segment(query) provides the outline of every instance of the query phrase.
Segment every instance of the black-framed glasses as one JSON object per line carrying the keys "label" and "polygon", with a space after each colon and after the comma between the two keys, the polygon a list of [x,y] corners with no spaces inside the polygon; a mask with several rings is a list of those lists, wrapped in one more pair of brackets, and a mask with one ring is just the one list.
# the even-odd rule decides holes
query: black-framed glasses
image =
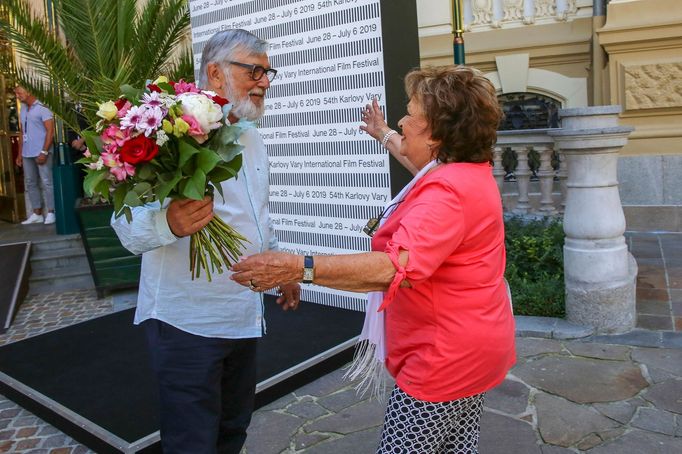
{"label": "black-framed glasses", "polygon": [[369,237],[373,237],[375,233],[379,226],[381,219],[389,216],[397,207],[403,200],[397,202],[389,205],[381,211],[377,217],[369,219],[367,223],[363,229],[363,233],[367,234]]}
{"label": "black-framed glasses", "polygon": [[250,76],[253,81],[259,81],[265,74],[268,79],[271,83],[273,81],[278,71],[273,68],[266,68],[260,65],[249,64],[233,61],[228,62],[233,65],[239,66],[250,70]]}

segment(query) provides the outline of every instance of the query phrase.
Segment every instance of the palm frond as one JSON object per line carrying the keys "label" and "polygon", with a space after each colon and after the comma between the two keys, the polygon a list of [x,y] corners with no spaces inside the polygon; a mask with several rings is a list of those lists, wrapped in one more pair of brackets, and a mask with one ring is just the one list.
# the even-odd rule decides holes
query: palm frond
{"label": "palm frond", "polygon": [[6,34],[12,42],[16,50],[28,63],[37,75],[52,79],[61,85],[71,87],[75,90],[84,88],[79,82],[79,75],[77,67],[64,46],[51,32],[47,23],[34,15],[29,3],[25,0],[5,0],[12,14],[8,19],[0,18],[0,27]]}
{"label": "palm frond", "polygon": [[186,0],[161,0],[157,2],[148,2],[140,14],[136,30],[136,38],[138,42],[145,43],[148,52],[140,52],[136,57],[145,59],[135,64],[141,71],[138,77],[145,79],[156,76],[164,64],[168,62],[173,50],[185,36],[189,28],[189,11]]}
{"label": "palm frond", "polygon": [[70,128],[76,131],[80,131],[74,108],[74,103],[68,99],[59,91],[55,89],[54,85],[42,78],[38,77],[22,68],[18,68],[15,75],[16,81],[34,95]]}
{"label": "palm frond", "polygon": [[54,3],[59,21],[69,45],[73,50],[85,72],[91,74],[110,74],[114,72],[117,64],[114,57],[111,53],[112,49],[116,49],[117,35],[117,29],[113,25],[118,16],[117,1],[85,0],[74,1],[70,0],[56,0]]}
{"label": "palm frond", "polygon": [[177,58],[165,64],[162,68],[161,73],[167,75],[172,80],[178,80],[182,79],[188,82],[194,82],[194,60],[191,45],[187,43],[180,53]]}
{"label": "palm frond", "polygon": [[186,0],[148,0],[139,12],[135,0],[53,0],[56,16],[65,40],[57,38],[45,20],[34,15],[28,0],[2,0],[2,6],[12,13],[7,17],[0,16],[0,27],[27,64],[25,68],[16,71],[19,81],[71,127],[78,131],[76,116],[72,108],[76,102],[83,105],[83,113],[92,125],[97,121],[96,112],[100,102],[119,97],[121,85],[141,86],[146,79],[158,76],[164,64],[183,72],[182,77],[187,78],[191,73],[184,74],[191,63],[191,54],[183,54],[171,64],[170,60],[176,48],[187,33],[189,24],[189,12]]}

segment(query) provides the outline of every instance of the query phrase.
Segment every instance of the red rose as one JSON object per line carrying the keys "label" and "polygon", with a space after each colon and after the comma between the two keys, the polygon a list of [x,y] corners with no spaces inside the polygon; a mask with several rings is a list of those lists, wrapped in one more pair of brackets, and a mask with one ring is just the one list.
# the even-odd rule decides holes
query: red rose
{"label": "red rose", "polygon": [[127,101],[128,100],[122,97],[120,98],[118,98],[114,103],[117,109],[120,110],[124,106]]}
{"label": "red rose", "polygon": [[123,144],[119,150],[120,157],[122,161],[133,165],[143,162],[151,161],[158,154],[158,147],[155,141],[150,139],[143,135],[138,136],[128,140]]}
{"label": "red rose", "polygon": [[211,98],[213,102],[214,102],[221,106],[221,107],[229,103],[230,102],[226,99],[218,95],[215,95]]}
{"label": "red rose", "polygon": [[154,84],[148,84],[147,87],[150,91],[154,92],[158,92],[161,93],[162,91],[158,85]]}

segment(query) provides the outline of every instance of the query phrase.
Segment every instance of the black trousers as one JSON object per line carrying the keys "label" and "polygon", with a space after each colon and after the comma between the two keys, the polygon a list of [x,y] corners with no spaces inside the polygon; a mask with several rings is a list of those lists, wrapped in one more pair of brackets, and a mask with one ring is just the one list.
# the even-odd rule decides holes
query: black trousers
{"label": "black trousers", "polygon": [[164,454],[238,454],[246,439],[246,430],[250,422],[254,404],[256,381],[256,339],[231,339],[209,338],[190,334],[158,320],[150,319],[143,323],[147,335],[153,369],[158,378],[160,394],[161,441]]}

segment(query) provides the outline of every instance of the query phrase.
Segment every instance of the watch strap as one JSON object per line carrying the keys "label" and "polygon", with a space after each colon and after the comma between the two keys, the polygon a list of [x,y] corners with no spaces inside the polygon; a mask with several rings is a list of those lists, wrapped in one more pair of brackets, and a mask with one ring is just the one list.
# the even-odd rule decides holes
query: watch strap
{"label": "watch strap", "polygon": [[302,282],[308,284],[312,283],[314,278],[314,261],[312,256],[304,256],[303,278]]}

